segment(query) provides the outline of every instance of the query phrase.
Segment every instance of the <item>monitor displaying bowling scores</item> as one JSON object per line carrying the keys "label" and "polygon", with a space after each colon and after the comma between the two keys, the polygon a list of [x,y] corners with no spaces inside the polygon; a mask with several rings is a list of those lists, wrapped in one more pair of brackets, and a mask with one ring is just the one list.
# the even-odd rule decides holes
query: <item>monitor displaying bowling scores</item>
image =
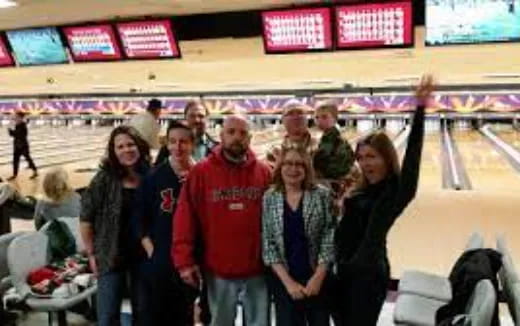
{"label": "monitor displaying bowling scores", "polygon": [[305,9],[297,9],[270,11],[266,11],[262,12],[263,33],[264,48],[266,53],[279,53],[298,52],[331,50],[333,46],[331,20],[331,10],[328,8],[307,8]]}
{"label": "monitor displaying bowling scores", "polygon": [[362,5],[349,5],[336,7],[335,18],[336,16],[336,47],[340,49],[359,48],[390,47],[401,47],[412,46],[414,42],[412,7],[411,1],[396,2],[374,3]]}
{"label": "monitor displaying bowling scores", "polygon": [[172,24],[169,20],[160,20],[158,21],[145,21],[122,23],[117,24],[117,29],[127,58],[134,59],[179,58],[181,54]]}
{"label": "monitor displaying bowling scores", "polygon": [[121,58],[121,54],[112,26],[107,24],[108,25],[98,25],[71,27],[67,27],[63,28],[63,32],[67,40],[73,57],[75,61],[91,61],[116,60]]}

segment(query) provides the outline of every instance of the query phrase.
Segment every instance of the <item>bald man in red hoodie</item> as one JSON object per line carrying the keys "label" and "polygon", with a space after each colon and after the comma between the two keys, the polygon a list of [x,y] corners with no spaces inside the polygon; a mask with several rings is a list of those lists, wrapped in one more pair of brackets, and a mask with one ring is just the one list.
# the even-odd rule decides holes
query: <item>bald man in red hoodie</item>
{"label": "bald man in red hoodie", "polygon": [[[174,217],[173,232],[172,259],[182,278],[187,283],[198,288],[201,281],[201,269],[207,284],[210,310],[212,317],[211,326],[234,325],[235,315],[239,293],[243,293],[242,299],[245,317],[247,326],[267,326],[269,301],[265,282],[261,251],[261,219],[262,197],[271,180],[270,168],[258,160],[250,148],[251,135],[250,126],[246,118],[234,115],[225,119],[221,135],[221,145],[217,146],[208,158],[198,164],[192,169],[182,190]],[[201,261],[197,261],[194,248],[200,241],[203,249]]]}

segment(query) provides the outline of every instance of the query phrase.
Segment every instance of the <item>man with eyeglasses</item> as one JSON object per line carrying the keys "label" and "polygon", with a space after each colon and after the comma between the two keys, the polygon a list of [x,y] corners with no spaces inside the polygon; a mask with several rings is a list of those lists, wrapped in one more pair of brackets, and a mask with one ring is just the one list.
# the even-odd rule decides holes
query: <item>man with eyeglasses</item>
{"label": "man with eyeglasses", "polygon": [[282,122],[286,131],[286,134],[281,145],[270,149],[267,155],[267,159],[270,164],[273,165],[277,162],[281,152],[281,147],[290,148],[303,148],[312,156],[318,148],[318,141],[314,138],[311,135],[308,128],[308,122],[307,113],[310,109],[306,106],[299,103],[289,103],[284,109],[282,117]]}

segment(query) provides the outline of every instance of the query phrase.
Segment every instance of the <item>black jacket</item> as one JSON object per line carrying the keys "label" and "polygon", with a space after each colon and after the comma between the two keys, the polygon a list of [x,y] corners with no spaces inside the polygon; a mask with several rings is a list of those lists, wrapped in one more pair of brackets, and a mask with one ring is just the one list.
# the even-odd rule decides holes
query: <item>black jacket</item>
{"label": "black jacket", "polygon": [[371,185],[354,194],[351,198],[347,198],[344,203],[344,214],[335,235],[335,242],[339,274],[356,271],[362,272],[376,268],[379,270],[383,269],[389,272],[386,243],[387,235],[395,221],[415,196],[417,190],[420,164],[424,133],[424,107],[418,107],[414,116],[405,156],[400,175],[394,174],[377,184]]}
{"label": "black jacket", "polygon": [[[477,283],[481,280],[488,279],[492,282],[498,297],[498,285],[497,274],[502,265],[502,255],[498,252],[492,249],[477,249],[466,252],[458,259],[451,272],[449,278],[452,288],[452,301],[439,309],[436,315],[436,325],[439,325],[459,314],[464,314],[469,300]],[[493,318],[490,326],[499,326],[498,309],[498,301],[497,301]]]}
{"label": "black jacket", "polygon": [[174,269],[170,256],[172,240],[172,229],[173,217],[182,185],[181,181],[172,168],[167,159],[148,174],[142,181],[137,193],[134,209],[132,225],[135,231],[137,238],[139,244],[144,237],[149,237],[152,241],[154,245],[154,250],[153,255],[149,260],[149,267],[156,272],[165,274],[172,273]]}
{"label": "black jacket", "polygon": [[25,122],[20,123],[16,124],[15,129],[9,129],[9,134],[12,138],[13,136],[14,147],[17,148],[21,148],[28,147],[28,139],[27,141],[28,132],[27,127]]}

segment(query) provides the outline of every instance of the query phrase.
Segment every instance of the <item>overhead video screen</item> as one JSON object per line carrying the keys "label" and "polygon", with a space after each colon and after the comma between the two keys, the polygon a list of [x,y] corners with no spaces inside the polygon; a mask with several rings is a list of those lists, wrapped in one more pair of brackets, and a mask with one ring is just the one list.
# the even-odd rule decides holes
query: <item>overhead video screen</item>
{"label": "overhead video screen", "polygon": [[327,8],[310,8],[308,9],[302,9],[275,11],[267,11],[262,13],[264,46],[267,53],[274,53],[293,52],[323,50],[332,49],[332,42],[331,11]]}
{"label": "overhead video screen", "polygon": [[363,5],[341,6],[336,8],[337,47],[342,48],[387,47],[413,45],[413,24],[412,7],[411,2],[407,1],[395,2]]}
{"label": "overhead video screen", "polygon": [[112,60],[121,58],[121,55],[119,47],[117,43],[113,29],[110,25],[96,25],[92,26],[67,27],[62,29],[66,37],[73,56],[74,60],[79,61],[104,60]]}
{"label": "overhead video screen", "polygon": [[7,37],[13,51],[17,60],[20,65],[38,65],[60,63],[68,62],[68,59],[64,47],[59,34],[56,28],[50,27],[52,28],[42,28],[18,30],[10,31],[6,32]]}
{"label": "overhead video screen", "polygon": [[461,44],[506,41],[516,41],[520,40],[520,0],[426,0],[426,45]]}

